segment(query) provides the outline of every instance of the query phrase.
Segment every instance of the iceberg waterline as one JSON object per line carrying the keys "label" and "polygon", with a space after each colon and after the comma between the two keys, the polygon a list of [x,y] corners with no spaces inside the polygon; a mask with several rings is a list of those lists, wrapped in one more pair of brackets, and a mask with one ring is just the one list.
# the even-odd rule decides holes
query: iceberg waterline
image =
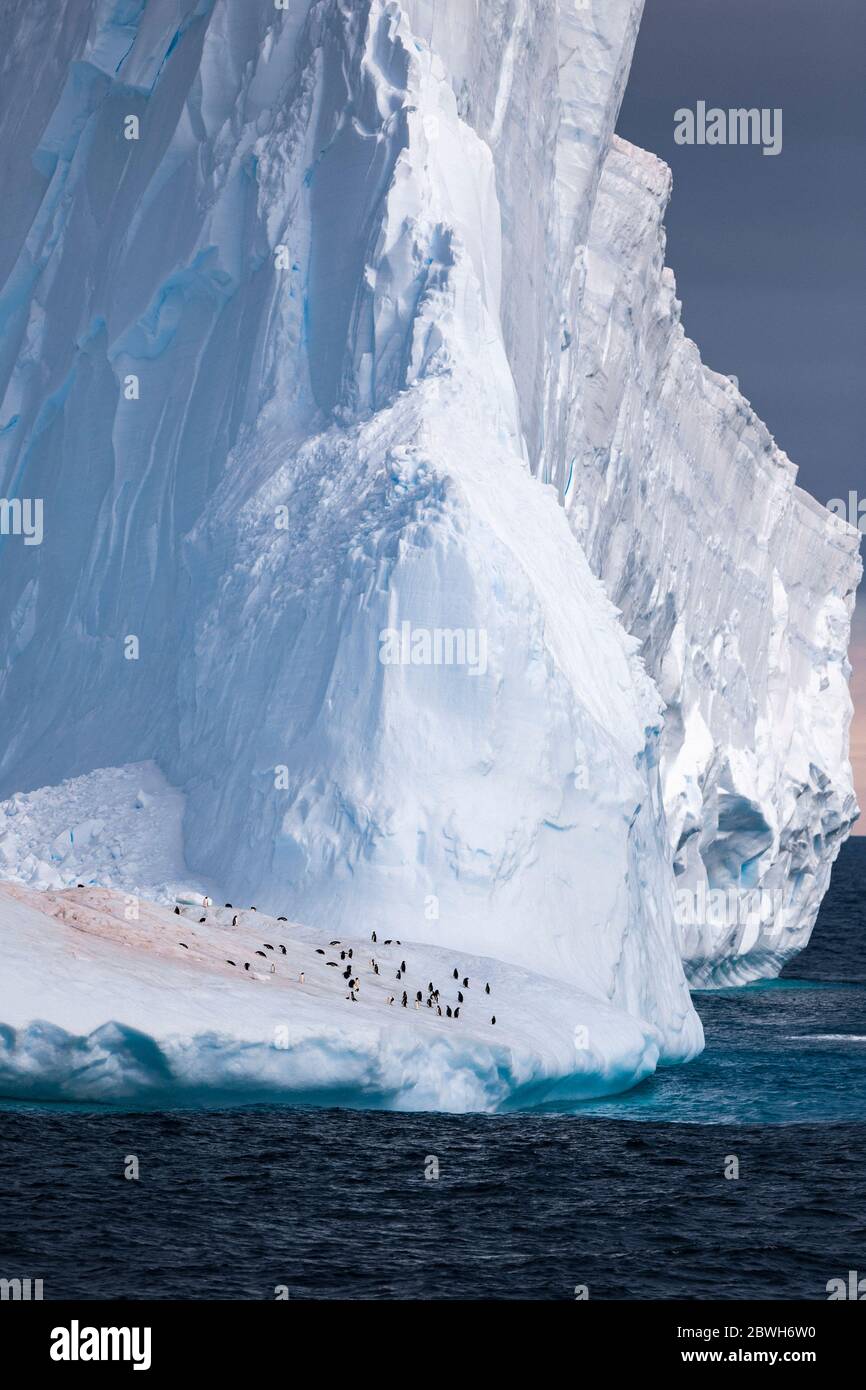
{"label": "iceberg waterline", "polygon": [[[305,3],[288,10],[207,0],[130,5],[98,0],[61,10],[41,0],[0,17],[18,63],[3,106],[0,140],[10,152],[9,240],[1,251],[0,487],[47,499],[42,545],[3,544],[0,713],[11,735],[0,759],[0,794],[18,796],[105,769],[102,792],[131,765],[154,758],[182,800],[184,865],[202,881],[338,937],[369,932],[491,960],[615,1010],[590,1083],[617,1090],[656,1061],[686,1061],[702,1046],[681,957],[695,980],[716,982],[771,973],[808,937],[833,858],[856,810],[847,762],[847,633],[858,569],[856,540],[793,486],[793,470],[734,389],[706,371],[683,334],[662,250],[663,166],[612,137],[642,5],[623,0],[579,10],[566,3]],[[703,926],[683,940],[674,894],[683,887],[775,889],[783,906],[756,938]],[[457,631],[484,663],[382,661],[381,633]],[[92,1017],[71,1030],[57,994],[56,1013],[33,1014],[81,1039],[116,1021],[164,1042],[145,1015]],[[120,855],[112,882],[159,895],[179,870],[141,874]],[[574,1076],[573,1051],[537,1039],[545,1083]],[[524,1083],[512,1076],[501,1092],[475,1087],[472,1104],[496,1108]],[[56,889],[34,853],[24,880]],[[99,950],[93,973],[128,969]],[[445,1082],[424,1103],[452,1105]],[[222,1017],[229,1051],[240,1025]],[[554,1026],[572,1030],[570,1001]],[[701,519],[713,507],[712,545]]]}

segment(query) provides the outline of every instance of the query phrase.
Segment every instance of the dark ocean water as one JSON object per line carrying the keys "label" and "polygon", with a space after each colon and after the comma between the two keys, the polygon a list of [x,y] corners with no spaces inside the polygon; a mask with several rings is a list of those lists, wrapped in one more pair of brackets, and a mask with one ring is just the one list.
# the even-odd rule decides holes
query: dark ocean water
{"label": "dark ocean water", "polygon": [[[810,946],[773,985],[695,995],[707,1032],[707,1052],[693,1065],[663,1072],[627,1096],[566,1115],[452,1116],[264,1107],[137,1114],[20,1105],[0,1112],[0,1277],[43,1278],[45,1298],[269,1299],[284,1285],[292,1298],[572,1299],[579,1284],[600,1299],[826,1298],[826,1282],[866,1264],[866,840],[845,846]],[[130,1155],[138,1158],[138,1180],[123,1177]],[[724,1178],[736,1158],[740,1178]],[[439,1177],[426,1179],[435,1158]]]}

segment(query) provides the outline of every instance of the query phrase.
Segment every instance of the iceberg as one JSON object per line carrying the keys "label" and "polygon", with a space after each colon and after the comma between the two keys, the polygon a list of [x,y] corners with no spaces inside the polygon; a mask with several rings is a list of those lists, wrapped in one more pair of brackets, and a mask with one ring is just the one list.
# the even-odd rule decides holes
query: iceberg
{"label": "iceberg", "polygon": [[[109,1098],[158,1090],[320,1094],[370,1103],[486,1109],[617,1090],[703,1046],[688,986],[772,974],[808,937],[835,855],[857,812],[847,758],[847,639],[859,564],[855,536],[794,486],[794,470],[731,384],[707,371],[680,328],[672,277],[663,264],[664,165],[613,136],[642,8],[640,1],[423,0],[234,5],[221,0],[92,0],[62,8],[37,0],[0,17],[13,68],[0,112],[0,146],[8,157],[8,236],[0,250],[0,491],[43,502],[41,544],[0,537],[0,716],[9,734],[0,755],[0,930],[21,985],[0,988],[4,1086],[45,1085],[75,1095],[82,1054]],[[166,910],[184,890],[290,917],[309,940],[397,938],[431,971],[453,957],[498,974],[507,1004],[494,1039],[463,1018],[441,1032],[384,1004],[292,991],[306,1034],[279,1059],[248,1022],[249,981],[227,985],[221,963],[206,963],[208,1010],[168,1005],[190,964],[162,958]],[[114,911],[80,966],[49,983],[48,956],[69,946],[64,893],[131,895],[147,928],[131,939]],[[683,919],[682,893],[759,890],[758,925]],[[592,1047],[574,1064],[575,1013],[592,1017]]]}

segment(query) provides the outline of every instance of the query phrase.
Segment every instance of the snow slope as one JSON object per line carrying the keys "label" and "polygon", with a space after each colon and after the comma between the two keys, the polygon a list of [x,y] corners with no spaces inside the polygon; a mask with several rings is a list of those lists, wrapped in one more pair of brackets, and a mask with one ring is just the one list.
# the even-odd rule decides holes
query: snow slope
{"label": "snow slope", "polygon": [[[152,1104],[274,1099],[412,1110],[495,1110],[571,1102],[628,1088],[652,1071],[658,1056],[657,1036],[634,1019],[565,985],[493,961],[427,946],[371,944],[369,935],[335,938],[249,910],[185,909],[183,915],[100,888],[44,893],[0,884],[0,945],[18,986],[4,1004],[5,1025],[0,1028],[0,1094],[47,1100]],[[341,954],[350,950],[359,985],[350,999]],[[431,982],[439,994],[439,1006],[426,1007]],[[411,1003],[401,1007],[404,988]]]}

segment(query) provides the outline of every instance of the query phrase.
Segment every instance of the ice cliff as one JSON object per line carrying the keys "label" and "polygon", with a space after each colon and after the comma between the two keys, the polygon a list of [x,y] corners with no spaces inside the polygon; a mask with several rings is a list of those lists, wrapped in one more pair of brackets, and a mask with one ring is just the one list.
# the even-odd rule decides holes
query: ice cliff
{"label": "ice cliff", "polygon": [[[662,165],[612,137],[642,7],[638,0],[363,0],[197,0],[15,0],[0,13],[4,235],[0,245],[0,494],[45,501],[42,545],[2,536],[0,797],[152,758],[185,798],[185,862],[241,900],[337,932],[359,923],[552,976],[648,1024],[664,1060],[685,1060],[701,1045],[680,956],[697,979],[741,978],[772,970],[807,937],[837,847],[855,811],[847,758],[846,640],[857,572],[856,539],[795,488],[792,468],[730,384],[706,371],[681,330],[660,227],[668,182]],[[778,889],[783,905],[748,935],[706,923],[680,930],[677,892],[701,886]]]}

